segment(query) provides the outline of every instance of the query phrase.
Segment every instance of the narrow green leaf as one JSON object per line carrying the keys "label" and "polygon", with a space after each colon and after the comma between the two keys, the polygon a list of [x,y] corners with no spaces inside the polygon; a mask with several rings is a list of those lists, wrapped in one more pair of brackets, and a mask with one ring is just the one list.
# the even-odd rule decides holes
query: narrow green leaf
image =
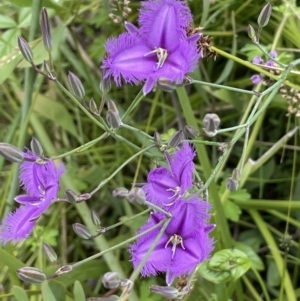
{"label": "narrow green leaf", "polygon": [[73,292],[74,293],[75,301],[84,301],[86,300],[84,291],[82,286],[80,282],[79,281],[75,281]]}
{"label": "narrow green leaf", "polygon": [[0,262],[7,266],[12,270],[15,271],[20,268],[24,266],[24,263],[23,263],[16,258],[5,250],[6,249],[0,248]]}
{"label": "narrow green leaf", "polygon": [[29,301],[29,298],[27,294],[24,289],[18,286],[13,286],[11,290],[13,294],[18,301]]}
{"label": "narrow green leaf", "polygon": [[48,281],[44,281],[41,285],[43,300],[46,301],[57,301],[52,291],[49,286]]}

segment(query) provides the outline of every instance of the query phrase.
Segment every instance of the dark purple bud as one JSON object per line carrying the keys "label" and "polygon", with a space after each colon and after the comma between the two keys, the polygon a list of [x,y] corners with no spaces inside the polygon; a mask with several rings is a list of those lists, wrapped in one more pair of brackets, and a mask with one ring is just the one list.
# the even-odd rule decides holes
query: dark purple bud
{"label": "dark purple bud", "polygon": [[268,24],[272,10],[272,7],[270,3],[269,3],[265,5],[261,11],[257,21],[258,24],[261,28],[266,26]]}
{"label": "dark purple bud", "polygon": [[97,212],[95,210],[91,210],[91,219],[94,225],[99,226],[101,225],[101,221],[99,216]]}
{"label": "dark purple bud", "polygon": [[210,114],[206,114],[203,119],[203,124],[205,128],[206,131],[211,132],[215,132],[218,128],[220,124],[220,120],[219,116],[213,113],[208,113]]}
{"label": "dark purple bud", "polygon": [[61,276],[59,275],[65,274],[73,270],[73,269],[72,265],[66,265],[64,266],[63,266],[56,271],[55,274],[57,276]]}
{"label": "dark purple bud", "polygon": [[25,39],[20,36],[18,38],[18,46],[20,51],[22,55],[25,60],[31,63],[33,62],[33,57],[34,59],[33,53],[29,45]]}
{"label": "dark purple bud", "polygon": [[87,299],[87,301],[118,301],[120,297],[116,295],[110,295],[112,296],[104,297],[92,297]]}
{"label": "dark purple bud", "polygon": [[255,31],[253,27],[249,24],[247,30],[248,30],[248,34],[249,38],[253,41],[251,42],[257,43],[257,40]]}
{"label": "dark purple bud", "polygon": [[145,203],[146,199],[145,193],[144,192],[142,188],[134,187],[129,192],[127,197],[126,198],[130,203],[137,204],[141,205]]}
{"label": "dark purple bud", "polygon": [[74,95],[80,99],[83,99],[85,95],[85,91],[82,82],[80,80],[74,73],[70,72],[69,71],[68,78],[69,82],[71,87],[71,89]]}
{"label": "dark purple bud", "polygon": [[78,196],[75,192],[70,189],[66,189],[65,193],[66,199],[69,201],[67,202],[73,203],[73,204],[77,202]]}
{"label": "dark purple bud", "polygon": [[36,268],[32,267],[23,267],[19,269],[18,268],[17,273],[19,278],[24,281],[30,283],[40,283],[46,280],[46,275],[40,270]]}
{"label": "dark purple bud", "polygon": [[187,125],[185,126],[183,131],[186,138],[194,139],[195,138],[199,137],[199,131],[195,128],[191,126]]}
{"label": "dark purple bud", "polygon": [[48,52],[51,51],[52,47],[53,47],[53,43],[50,26],[48,15],[46,8],[43,8],[41,14],[41,27],[43,42],[45,48]]}
{"label": "dark purple bud", "polygon": [[231,192],[233,192],[237,190],[239,185],[238,186],[238,181],[231,177],[227,179],[226,184],[226,188]]}
{"label": "dark purple bud", "polygon": [[99,115],[99,113],[97,105],[94,99],[92,97],[89,102],[89,108],[92,113],[96,115]]}
{"label": "dark purple bud", "polygon": [[179,293],[177,289],[173,287],[169,286],[168,287],[155,285],[151,285],[149,289],[150,289],[151,292],[159,295],[162,296],[167,299],[175,299],[178,297]]}
{"label": "dark purple bud", "polygon": [[154,134],[154,141],[156,145],[160,147],[161,146],[163,142],[161,136],[158,132],[155,131]]}
{"label": "dark purple bud", "polygon": [[119,276],[116,272],[108,272],[103,275],[102,282],[103,286],[108,289],[111,289],[119,287],[121,282],[121,278]]}
{"label": "dark purple bud", "polygon": [[165,79],[159,79],[157,82],[158,87],[163,91],[168,92],[172,92],[176,89],[177,85],[175,83]]}
{"label": "dark purple bud", "polygon": [[113,111],[109,110],[107,113],[106,118],[107,123],[114,129],[118,129],[119,127],[123,125],[123,123],[118,113],[117,113]]}
{"label": "dark purple bud", "polygon": [[47,243],[43,242],[42,245],[43,243],[43,248],[46,255],[50,262],[56,262],[57,260],[57,255],[53,248]]}
{"label": "dark purple bud", "polygon": [[119,187],[115,189],[112,192],[113,197],[120,198],[125,198],[127,197],[129,192],[128,189],[127,189],[123,187]]}
{"label": "dark purple bud", "polygon": [[31,151],[39,157],[43,156],[43,149],[39,141],[34,137],[33,137],[30,144],[31,150]]}
{"label": "dark purple bud", "polygon": [[85,226],[79,223],[76,223],[72,225],[74,232],[80,237],[84,239],[90,239],[92,236],[88,228]]}
{"label": "dark purple bud", "polygon": [[168,143],[168,148],[175,147],[176,147],[181,143],[184,138],[184,135],[182,130],[178,130],[180,131],[176,131],[171,137]]}
{"label": "dark purple bud", "polygon": [[77,196],[77,200],[76,203],[79,203],[87,200],[91,198],[91,194],[87,193],[82,193],[84,194],[81,194]]}
{"label": "dark purple bud", "polygon": [[10,144],[6,143],[0,143],[0,155],[4,156],[3,157],[11,162],[20,162],[24,161],[24,154],[21,150]]}

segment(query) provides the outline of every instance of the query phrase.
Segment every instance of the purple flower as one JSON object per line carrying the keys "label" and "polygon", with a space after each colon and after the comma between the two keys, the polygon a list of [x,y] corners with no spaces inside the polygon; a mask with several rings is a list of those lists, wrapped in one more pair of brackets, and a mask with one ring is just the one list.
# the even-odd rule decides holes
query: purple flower
{"label": "purple flower", "polygon": [[32,231],[36,223],[36,220],[48,209],[52,202],[56,200],[59,189],[59,180],[64,171],[64,167],[62,163],[56,168],[52,160],[41,158],[29,151],[27,151],[23,156],[28,160],[21,163],[20,168],[20,183],[28,194],[16,196],[15,201],[21,204],[21,206],[11,213],[2,221],[2,225],[0,227],[0,240],[6,244],[9,240],[15,243],[20,240],[26,239]]}
{"label": "purple flower", "polygon": [[153,170],[148,174],[147,183],[143,188],[147,198],[147,200],[161,207],[173,205],[177,199],[183,197],[187,190],[192,187],[194,166],[193,159],[195,155],[194,151],[186,141],[182,147],[171,156],[166,152],[166,157],[169,167],[160,167]]}
{"label": "purple flower", "polygon": [[263,59],[259,56],[255,56],[252,61],[254,64],[262,64],[263,63]]}
{"label": "purple flower", "polygon": [[121,84],[121,77],[128,83],[136,84],[140,81],[146,81],[143,90],[144,94],[149,93],[159,79],[167,80],[173,82],[177,85],[182,83],[186,74],[194,70],[200,57],[198,52],[196,43],[199,38],[199,34],[188,37],[186,33],[186,29],[193,19],[188,8],[183,1],[173,0],[152,0],[150,1],[143,1],[139,19],[140,29],[131,24],[127,23],[126,26],[128,33],[123,33],[119,37],[108,40],[105,46],[107,54],[103,61],[102,67],[105,71],[105,78],[112,77],[119,87]]}
{"label": "purple flower", "polygon": [[[197,200],[192,200],[188,201],[178,200],[175,209],[172,213],[173,217],[159,241],[147,260],[141,271],[142,276],[156,275],[161,272],[166,272],[166,281],[168,285],[171,285],[174,279],[182,275],[188,275],[192,273],[196,266],[208,258],[213,248],[213,241],[208,234],[214,227],[205,223],[205,218],[209,215],[203,209],[203,204]],[[140,264],[152,244],[160,229],[156,229],[139,238],[134,245],[131,245],[129,250],[132,256],[131,260],[135,268]],[[166,217],[161,213],[157,212],[151,215],[148,221],[139,231],[141,233],[157,224]],[[206,210],[209,206],[207,203]]]}
{"label": "purple flower", "polygon": [[271,50],[273,51],[270,51],[269,55],[274,59],[277,58],[278,55],[276,50]]}

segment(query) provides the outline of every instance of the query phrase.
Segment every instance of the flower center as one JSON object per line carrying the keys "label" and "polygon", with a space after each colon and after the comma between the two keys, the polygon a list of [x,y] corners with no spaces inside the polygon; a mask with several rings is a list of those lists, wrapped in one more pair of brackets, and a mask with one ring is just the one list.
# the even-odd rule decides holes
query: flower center
{"label": "flower center", "polygon": [[180,187],[178,186],[174,188],[169,188],[165,190],[169,192],[170,191],[175,193],[170,197],[169,196],[168,200],[174,198],[176,199],[173,202],[165,204],[164,202],[165,207],[166,206],[170,206],[174,204],[178,196],[179,198],[180,196]]}
{"label": "flower center", "polygon": [[149,51],[151,52],[145,54],[144,56],[148,56],[149,54],[156,53],[157,58],[158,62],[156,64],[156,71],[159,67],[160,69],[164,64],[168,56],[168,54],[167,50],[159,47],[157,49],[156,47],[153,51]]}
{"label": "flower center", "polygon": [[181,245],[182,249],[185,249],[183,242],[183,240],[181,236],[176,234],[175,234],[170,237],[170,238],[167,242],[165,246],[166,249],[170,242],[172,245],[172,260],[173,258],[174,257],[177,245]]}

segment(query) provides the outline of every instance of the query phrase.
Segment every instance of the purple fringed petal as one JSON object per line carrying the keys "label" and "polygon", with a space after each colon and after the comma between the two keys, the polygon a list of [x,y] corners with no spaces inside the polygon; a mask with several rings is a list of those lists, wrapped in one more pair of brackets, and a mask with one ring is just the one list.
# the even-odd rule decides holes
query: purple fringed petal
{"label": "purple fringed petal", "polygon": [[172,173],[180,185],[182,191],[186,191],[188,189],[192,187],[193,175],[195,168],[193,161],[194,158],[196,154],[192,147],[190,146],[188,142],[185,142],[180,150],[179,150],[174,154],[170,167],[172,171]]}
{"label": "purple fringed petal", "polygon": [[124,24],[126,29],[128,33],[138,33],[139,31],[139,29],[133,24],[129,22],[125,21]]}
{"label": "purple fringed petal", "polygon": [[254,74],[256,75],[251,76],[251,78],[250,78],[253,84],[257,85],[258,84],[262,81],[262,77],[260,75]]}
{"label": "purple fringed petal", "polygon": [[143,94],[146,95],[150,92],[151,92],[155,85],[156,81],[150,77],[148,77],[143,87]]}
{"label": "purple fringed petal", "polygon": [[144,1],[143,0],[139,18],[140,29],[141,35],[147,37],[148,44],[152,46],[152,48],[159,47],[172,51],[177,47],[180,38],[186,38],[186,33],[185,29],[192,21],[192,17],[189,9],[186,5],[184,1],[172,0],[153,0],[151,1]]}
{"label": "purple fringed petal", "polygon": [[207,259],[208,259],[210,254],[213,249],[213,239],[209,238],[206,232],[200,231],[196,236],[184,239],[183,240],[184,249],[178,245],[176,249],[175,254],[167,274],[166,277],[167,284],[169,285],[173,282],[174,278],[183,275],[187,275],[191,274],[196,267],[202,262]]}
{"label": "purple fringed petal", "polygon": [[29,204],[35,206],[40,205],[43,200],[39,197],[28,195],[20,195],[16,197],[15,196],[15,201],[20,204],[27,205]]}
{"label": "purple fringed petal", "polygon": [[174,209],[172,206],[172,215],[173,217],[166,230],[169,236],[177,234],[183,237],[188,237],[192,236],[201,229],[204,229],[206,226],[205,222],[209,217],[208,211],[210,208],[210,203],[206,202],[195,198],[190,200],[186,201],[179,199],[175,202]]}
{"label": "purple fringed petal", "polygon": [[173,203],[176,199],[178,197],[176,192],[177,190],[178,184],[167,168],[163,167],[159,167],[151,171],[148,175],[147,184],[142,187],[146,195],[147,200],[161,207],[170,203]]}
{"label": "purple fringed petal", "polygon": [[38,207],[29,205],[27,206],[23,206],[19,207],[16,211],[12,212],[2,221],[2,225],[0,227],[0,240],[5,244],[11,241],[16,244],[18,241],[26,239],[32,232],[35,225],[35,221],[30,221],[31,216],[35,213]]}
{"label": "purple fringed petal", "polygon": [[104,58],[102,67],[105,71],[105,78],[112,76],[117,85],[121,86],[121,78],[122,76],[127,83],[132,83],[136,84],[138,81],[146,79],[149,73],[153,72],[156,66],[157,61],[155,56],[146,56],[144,55],[152,51],[139,37],[137,33],[123,33],[117,38],[113,38],[108,40],[105,47],[108,54],[106,58]]}

